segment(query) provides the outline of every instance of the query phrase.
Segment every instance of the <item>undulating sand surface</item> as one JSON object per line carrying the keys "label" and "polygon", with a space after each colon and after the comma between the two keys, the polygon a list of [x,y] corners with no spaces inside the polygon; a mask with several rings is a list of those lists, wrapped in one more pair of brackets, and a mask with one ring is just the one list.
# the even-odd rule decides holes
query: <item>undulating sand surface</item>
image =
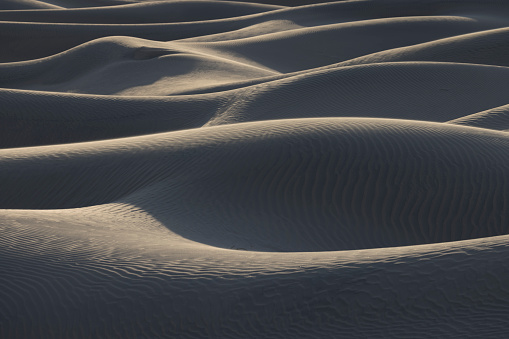
{"label": "undulating sand surface", "polygon": [[330,2],[267,0],[262,3],[198,0],[153,1],[129,0],[1,0],[0,15],[0,338],[505,338],[509,332],[509,4],[506,0],[362,0]]}

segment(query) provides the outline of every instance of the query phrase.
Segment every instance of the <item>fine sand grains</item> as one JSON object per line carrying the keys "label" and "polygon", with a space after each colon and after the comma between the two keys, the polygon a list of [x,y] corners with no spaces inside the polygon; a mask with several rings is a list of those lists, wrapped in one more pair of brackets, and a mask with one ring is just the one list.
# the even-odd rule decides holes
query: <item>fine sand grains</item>
{"label": "fine sand grains", "polygon": [[126,0],[7,0],[0,3],[0,279],[0,338],[448,338],[452,337],[503,338],[509,331],[509,119],[507,51],[509,7],[506,1],[363,0],[328,2],[267,0],[262,3],[203,0],[146,1]]}

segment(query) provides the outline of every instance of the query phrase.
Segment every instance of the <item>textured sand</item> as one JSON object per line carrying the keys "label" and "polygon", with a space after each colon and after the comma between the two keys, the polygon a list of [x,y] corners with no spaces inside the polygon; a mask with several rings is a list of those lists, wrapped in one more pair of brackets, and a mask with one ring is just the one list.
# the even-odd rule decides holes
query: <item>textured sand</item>
{"label": "textured sand", "polygon": [[364,0],[329,2],[267,0],[262,3],[197,0],[159,1],[113,0],[5,0],[0,2],[0,325],[0,338],[493,338],[506,337],[509,326],[509,3],[501,0]]}

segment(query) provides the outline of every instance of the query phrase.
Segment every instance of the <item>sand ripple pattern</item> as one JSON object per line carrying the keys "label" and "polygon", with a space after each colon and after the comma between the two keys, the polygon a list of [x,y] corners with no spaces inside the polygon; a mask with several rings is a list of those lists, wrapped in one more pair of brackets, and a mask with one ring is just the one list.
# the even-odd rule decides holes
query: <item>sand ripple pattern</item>
{"label": "sand ripple pattern", "polygon": [[504,338],[509,332],[509,7],[503,0],[360,0],[332,2],[267,0],[262,3],[204,0],[5,0],[0,3],[0,287],[0,338],[27,338]]}

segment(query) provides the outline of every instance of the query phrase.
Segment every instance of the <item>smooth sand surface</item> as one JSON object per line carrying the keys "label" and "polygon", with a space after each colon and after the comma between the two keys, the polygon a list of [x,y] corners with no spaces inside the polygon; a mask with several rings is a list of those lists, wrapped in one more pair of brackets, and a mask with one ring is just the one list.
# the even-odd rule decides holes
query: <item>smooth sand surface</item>
{"label": "smooth sand surface", "polygon": [[7,0],[0,2],[0,338],[504,338],[509,329],[509,3],[501,0],[363,0],[328,2],[267,0],[260,3],[204,0],[147,1],[125,0]]}

